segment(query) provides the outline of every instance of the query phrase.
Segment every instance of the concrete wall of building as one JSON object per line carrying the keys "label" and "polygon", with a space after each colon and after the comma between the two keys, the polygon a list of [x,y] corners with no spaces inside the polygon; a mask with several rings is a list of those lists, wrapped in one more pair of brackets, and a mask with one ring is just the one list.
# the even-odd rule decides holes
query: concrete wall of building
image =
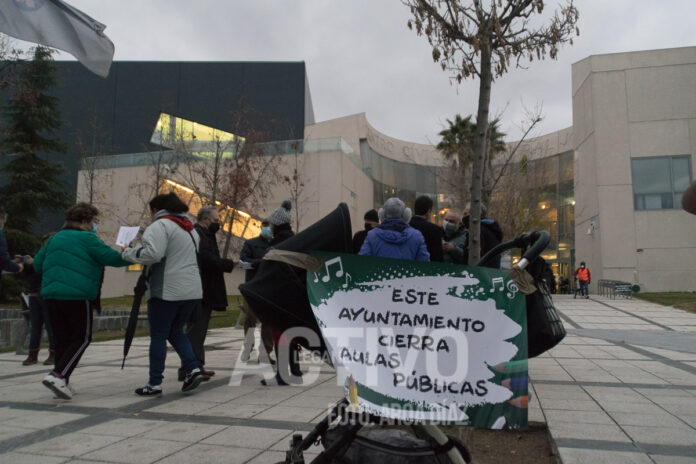
{"label": "concrete wall of building", "polygon": [[[260,218],[266,217],[286,199],[292,198],[291,186],[283,180],[286,176],[292,177],[296,167],[300,173],[299,183],[303,184],[297,202],[293,202],[292,219],[293,230],[300,231],[333,211],[342,201],[348,205],[354,232],[363,228],[363,213],[372,207],[372,181],[350,158],[347,154],[339,151],[280,156],[277,164],[278,177],[273,180],[268,200],[256,210],[248,212]],[[94,175],[92,202],[102,211],[98,234],[104,242],[116,248],[115,242],[119,227],[125,225],[146,227],[151,222],[145,205],[154,194],[155,167],[137,166],[117,168],[80,171],[78,178],[78,201],[88,201],[90,194],[89,173]],[[101,295],[106,298],[131,294],[140,272],[129,271],[125,268],[107,268]],[[225,274],[228,294],[238,294],[238,285],[244,281],[244,272],[236,269],[230,274]],[[179,173],[169,176],[173,181],[186,185],[192,180],[186,172],[186,166],[179,166]],[[233,241],[229,258],[237,260],[241,249],[242,241]],[[223,248],[223,234],[219,233],[221,251]],[[299,212],[299,229],[297,225],[297,212]]]}
{"label": "concrete wall of building", "polygon": [[692,237],[696,219],[679,209],[648,211],[635,211],[630,158],[690,154],[693,160],[696,142],[696,47],[594,56],[573,65],[573,127],[576,158],[575,169],[575,198],[576,260],[585,260],[593,273],[595,282],[602,278],[641,283],[647,291],[692,290],[696,274],[696,246]]}
{"label": "concrete wall of building", "polygon": [[369,124],[364,113],[357,114],[318,123],[305,128],[305,138],[309,139],[333,137],[343,137],[357,154],[360,155],[360,141],[365,139],[374,150],[382,155],[401,162],[432,166],[445,166],[442,155],[434,146],[410,142],[393,138],[378,131]]}

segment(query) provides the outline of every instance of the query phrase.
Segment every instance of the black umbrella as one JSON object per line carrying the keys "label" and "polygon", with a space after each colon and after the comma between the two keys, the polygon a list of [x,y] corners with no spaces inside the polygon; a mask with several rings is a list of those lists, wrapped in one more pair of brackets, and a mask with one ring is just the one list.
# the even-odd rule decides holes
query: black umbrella
{"label": "black umbrella", "polygon": [[140,307],[143,297],[147,289],[147,267],[144,266],[134,289],[134,293],[133,302],[125,335],[124,342],[122,369],[124,368],[126,358],[133,340],[138,320]]}

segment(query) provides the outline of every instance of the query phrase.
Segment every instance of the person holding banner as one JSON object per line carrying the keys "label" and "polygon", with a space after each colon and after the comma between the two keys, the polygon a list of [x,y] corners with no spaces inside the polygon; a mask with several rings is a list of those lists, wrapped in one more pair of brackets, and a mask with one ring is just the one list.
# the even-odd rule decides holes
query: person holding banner
{"label": "person holding banner", "polygon": [[411,210],[398,198],[394,197],[388,199],[378,213],[381,224],[376,228],[368,232],[367,236],[360,250],[359,255],[405,259],[409,260],[430,261],[430,255],[427,249],[424,238],[421,232],[408,225],[412,215]]}

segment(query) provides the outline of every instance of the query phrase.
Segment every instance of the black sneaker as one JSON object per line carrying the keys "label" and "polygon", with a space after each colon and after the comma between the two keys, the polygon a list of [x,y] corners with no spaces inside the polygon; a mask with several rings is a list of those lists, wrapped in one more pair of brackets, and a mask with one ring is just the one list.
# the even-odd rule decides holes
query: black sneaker
{"label": "black sneaker", "polygon": [[182,391],[185,392],[190,391],[198,387],[200,383],[204,380],[204,376],[199,368],[196,368],[189,373],[184,380],[182,387]]}
{"label": "black sneaker", "polygon": [[162,393],[162,389],[161,385],[153,386],[148,384],[143,387],[135,389],[135,394],[142,396],[160,396]]}

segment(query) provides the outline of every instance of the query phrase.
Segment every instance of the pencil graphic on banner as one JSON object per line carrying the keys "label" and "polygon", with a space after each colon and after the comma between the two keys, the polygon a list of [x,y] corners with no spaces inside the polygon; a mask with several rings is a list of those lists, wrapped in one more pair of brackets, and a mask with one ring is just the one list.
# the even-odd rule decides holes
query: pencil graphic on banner
{"label": "pencil graphic on banner", "polygon": [[349,396],[350,404],[356,407],[358,407],[358,396],[357,385],[352,375],[352,373],[349,378]]}

